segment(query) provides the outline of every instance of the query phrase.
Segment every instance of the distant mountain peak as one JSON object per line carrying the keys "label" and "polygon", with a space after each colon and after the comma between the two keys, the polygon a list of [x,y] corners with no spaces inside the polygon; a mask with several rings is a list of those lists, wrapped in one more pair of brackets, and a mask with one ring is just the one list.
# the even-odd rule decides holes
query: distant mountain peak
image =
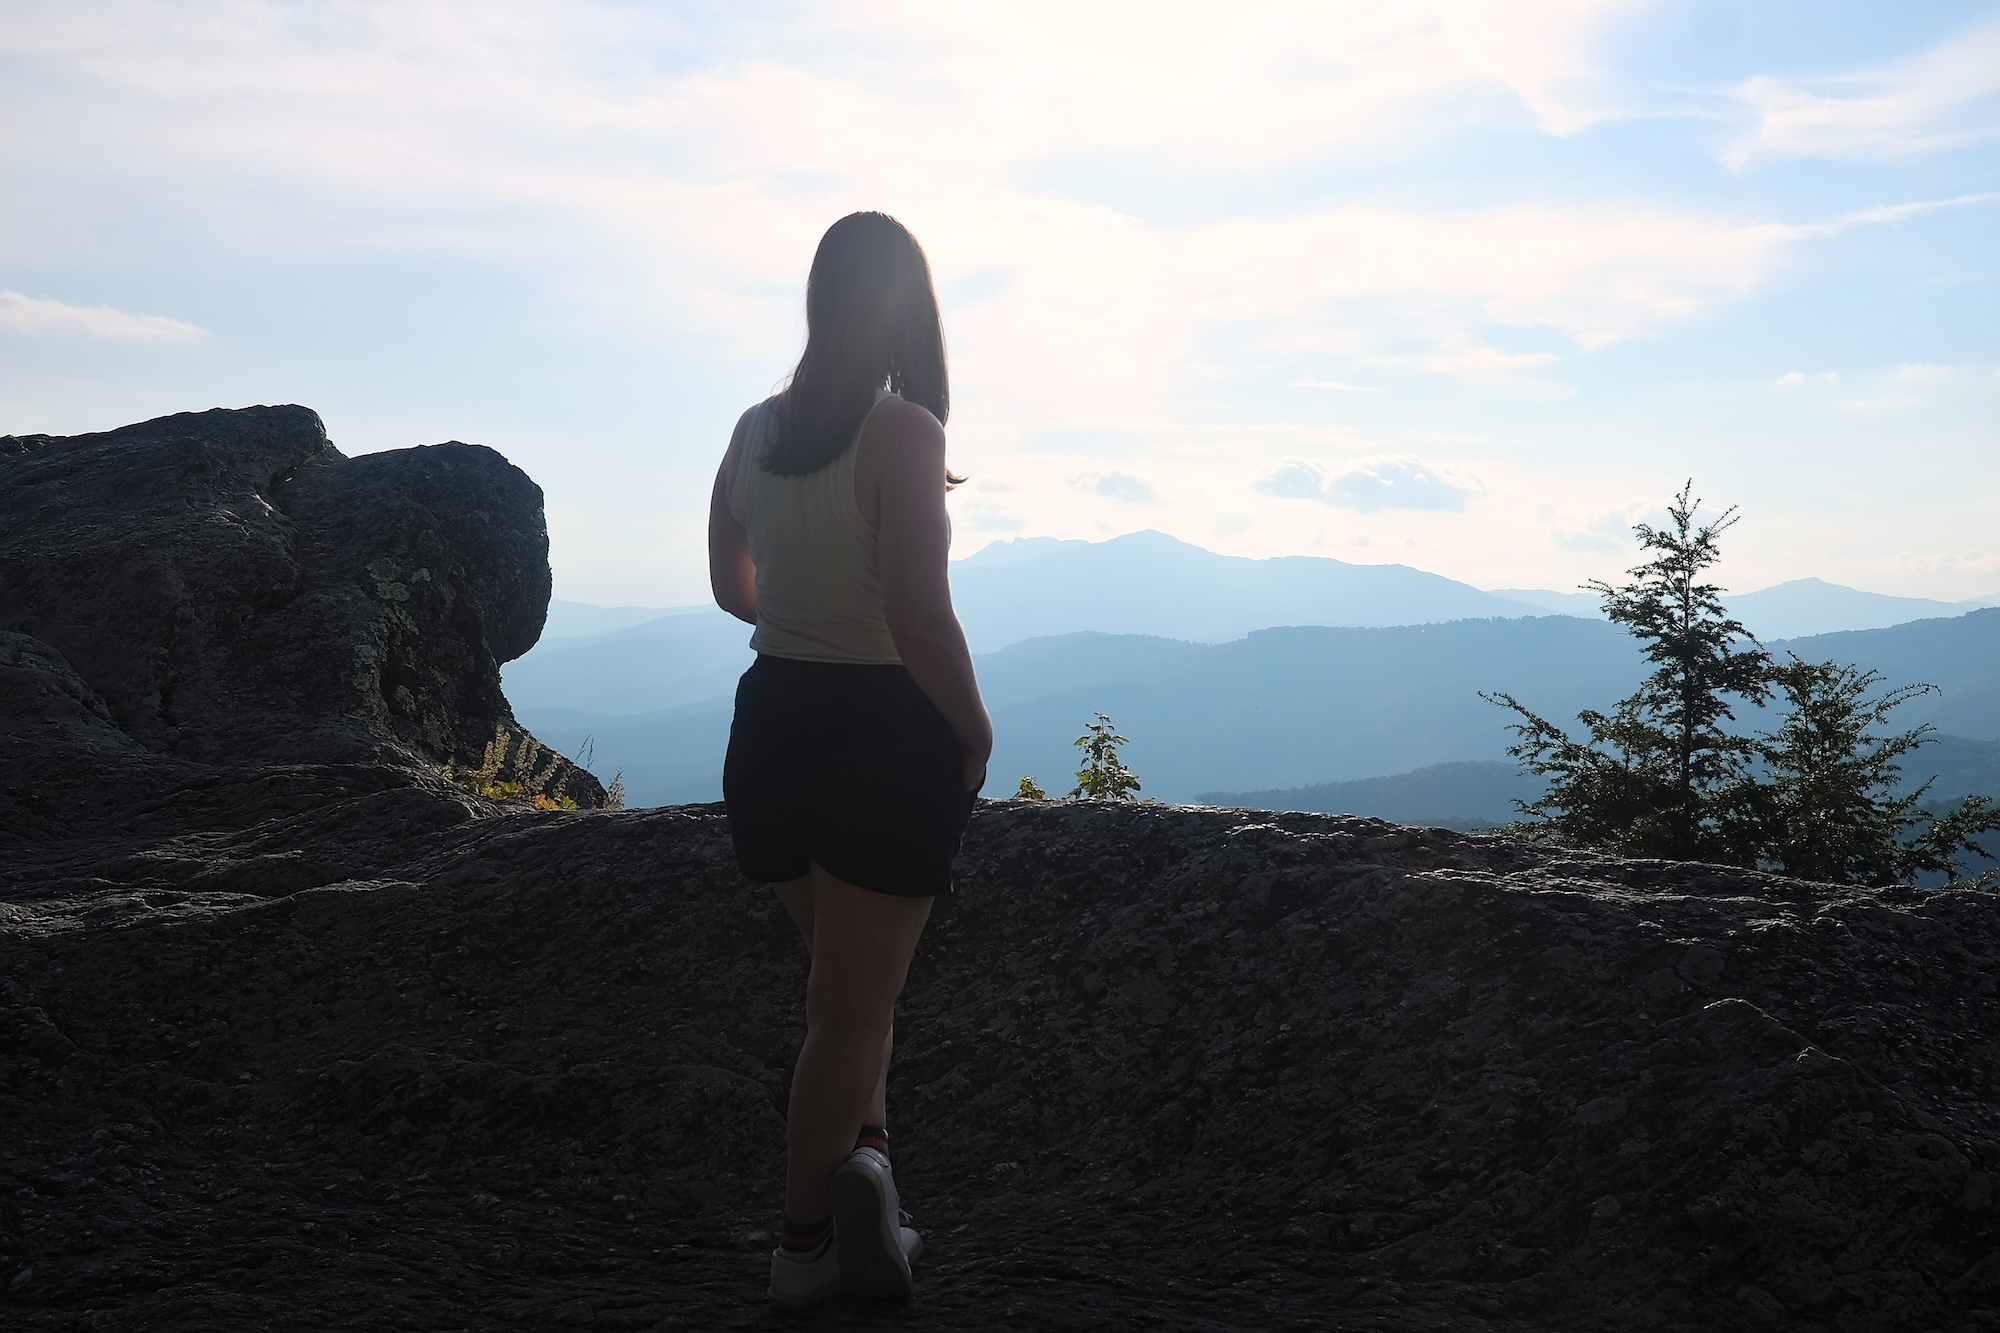
{"label": "distant mountain peak", "polygon": [[1822,589],[1846,593],[1856,593],[1860,591],[1844,585],[1838,585],[1814,576],[1809,576],[1785,581],[1756,591],[1760,593],[1775,592],[1785,590]]}
{"label": "distant mountain peak", "polygon": [[994,540],[976,551],[953,562],[958,568],[977,569],[1011,567],[1035,562],[1053,555],[1064,549],[1091,545],[1087,541],[1038,536]]}
{"label": "distant mountain peak", "polygon": [[1865,591],[1813,577],[1803,577],[1742,594],[1725,595],[1731,613],[1762,639],[1777,640],[1845,630],[1874,629],[1925,619],[1953,617],[1966,613],[1967,606],[1922,598],[1902,597]]}

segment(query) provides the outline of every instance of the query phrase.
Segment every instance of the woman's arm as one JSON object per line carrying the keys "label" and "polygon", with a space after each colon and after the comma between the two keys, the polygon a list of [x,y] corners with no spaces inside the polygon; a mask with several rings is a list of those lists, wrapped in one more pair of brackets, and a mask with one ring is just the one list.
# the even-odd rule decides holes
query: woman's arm
{"label": "woman's arm", "polygon": [[947,572],[949,526],[945,503],[945,438],[942,426],[924,409],[892,398],[884,402],[869,425],[871,446],[878,446],[878,559],[886,622],[904,666],[950,724],[964,748],[964,786],[970,791],[980,786],[992,747],[992,727],[979,693],[963,631],[952,608]]}
{"label": "woman's arm", "polygon": [[741,620],[754,625],[757,619],[754,565],[746,532],[730,511],[729,488],[744,441],[746,416],[738,422],[712,488],[708,533],[710,580],[714,598],[719,607]]}

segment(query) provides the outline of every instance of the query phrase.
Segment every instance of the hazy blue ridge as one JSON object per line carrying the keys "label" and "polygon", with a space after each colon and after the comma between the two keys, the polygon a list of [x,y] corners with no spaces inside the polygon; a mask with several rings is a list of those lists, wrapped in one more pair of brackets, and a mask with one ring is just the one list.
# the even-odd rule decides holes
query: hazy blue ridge
{"label": "hazy blue ridge", "polygon": [[1027,639],[1080,632],[1140,634],[1218,644],[1275,625],[1391,626],[1540,613],[1540,608],[1497,596],[1463,583],[1400,565],[1357,565],[1320,557],[1286,557],[1258,560],[1216,554],[1157,532],[1143,531],[1101,542],[1024,542],[996,544],[953,567],[953,599],[975,652],[989,652]]}
{"label": "hazy blue ridge", "polygon": [[[1727,595],[1728,610],[1763,641],[1860,629],[1883,628],[1927,618],[1954,617],[1995,603],[1991,598],[1956,603],[1867,592],[1805,577],[1751,592]],[[1601,596],[1590,592],[1533,589],[1495,589],[1492,595],[1560,614],[1602,619]]]}
{"label": "hazy blue ridge", "polygon": [[[1514,590],[1504,598],[1414,570],[1308,558],[1250,561],[1215,555],[1154,532],[1100,543],[1035,539],[998,543],[953,566],[954,593],[974,644],[993,644],[1036,624],[1088,623],[1091,628],[1030,636],[978,652],[975,663],[998,733],[989,794],[1009,793],[1022,773],[1056,793],[1069,788],[1077,756],[1071,743],[1095,712],[1108,712],[1131,742],[1125,754],[1152,797],[1269,804],[1291,789],[1342,788],[1337,794],[1285,798],[1375,803],[1353,812],[1449,821],[1505,815],[1515,779],[1463,787],[1463,808],[1383,804],[1443,780],[1409,775],[1439,765],[1505,764],[1506,714],[1480,701],[1478,691],[1506,690],[1565,726],[1582,707],[1605,707],[1632,690],[1643,669],[1630,637],[1598,617],[1536,615],[1535,598],[1566,609],[1588,604],[1589,596]],[[606,777],[622,767],[635,805],[717,798],[735,679],[751,660],[748,627],[714,608],[600,608],[555,602],[543,642],[503,670],[503,683],[520,719],[566,754],[593,738],[593,770]],[[1893,684],[1927,680],[1943,689],[1902,709],[1900,725],[1930,722],[1952,739],[1922,752],[1913,768],[1939,772],[1938,798],[1995,790],[1988,742],[2000,741],[2000,609],[1970,611],[1801,580],[1740,598],[1733,604],[1776,651],[1876,668]],[[1767,626],[1944,608],[1952,614],[1879,628],[1785,639]],[[1328,618],[1387,617],[1391,625],[1310,623],[1312,606]],[[1502,610],[1423,623],[1460,603]],[[1392,776],[1409,781],[1365,791],[1350,784]],[[1770,725],[1755,711],[1739,720],[1747,730]],[[1228,635],[1231,620],[1267,623]]]}
{"label": "hazy blue ridge", "polygon": [[551,599],[540,640],[545,644],[556,640],[586,637],[614,632],[663,617],[715,610],[712,605],[680,607],[647,607],[631,606],[603,607],[588,603]]}
{"label": "hazy blue ridge", "polygon": [[1531,801],[1542,793],[1542,781],[1522,774],[1512,761],[1467,761],[1426,766],[1404,773],[1333,783],[1324,783],[1275,790],[1199,793],[1198,803],[1252,809],[1311,811],[1369,816],[1406,824],[1474,830],[1507,823],[1519,818],[1514,800]]}
{"label": "hazy blue ridge", "polygon": [[1928,778],[1934,779],[1925,802],[1955,803],[1969,795],[1985,795],[2000,801],[2000,741],[1982,740],[1940,733],[1931,744],[1924,746],[1906,759],[1903,766],[1904,788],[1912,787]]}
{"label": "hazy blue ridge", "polygon": [[[1512,687],[1536,705],[1560,713],[1609,704],[1639,667],[1629,637],[1608,624],[1553,617],[1378,629],[1295,628],[1264,630],[1232,643],[1205,645],[1149,637],[1083,634],[1023,643],[975,661],[997,728],[989,795],[1010,793],[1019,774],[1032,773],[1050,790],[1067,790],[1077,759],[1071,742],[1095,710],[1109,712],[1132,742],[1125,752],[1146,783],[1145,794],[1176,801],[1222,787],[1252,789],[1382,774],[1448,760],[1500,758],[1506,741],[1501,712],[1476,698],[1479,688]],[[619,716],[566,707],[517,707],[517,716],[546,741],[569,754],[587,733],[594,736],[593,770],[605,776],[621,766],[634,804],[716,797],[731,705],[727,695],[674,709]]]}
{"label": "hazy blue ridge", "polygon": [[[1566,715],[1582,707],[1608,707],[1640,664],[1628,635],[1606,623],[1551,617],[1380,628],[1291,627],[1262,630],[1234,642],[1202,647],[1163,643],[1151,662],[1098,685],[1071,685],[1054,669],[1042,696],[992,706],[997,739],[992,770],[1010,784],[1021,774],[1033,775],[1047,790],[1067,789],[1077,758],[1071,742],[1093,711],[1109,712],[1130,742],[1123,753],[1145,784],[1144,794],[1178,802],[1212,790],[1250,790],[1376,776],[1440,762],[1504,757],[1504,715],[1478,697],[1480,689],[1514,688],[1531,706]],[[1037,648],[1055,666],[1061,642]]]}
{"label": "hazy blue ridge", "polygon": [[1885,628],[1925,619],[1960,616],[1983,605],[1979,602],[1954,603],[1865,592],[1813,578],[1805,578],[1726,598],[1729,611],[1756,635],[1765,641],[1846,631]]}
{"label": "hazy blue ridge", "polygon": [[[1519,817],[1514,800],[1531,801],[1542,792],[1541,780],[1522,774],[1511,760],[1432,765],[1404,773],[1344,782],[1315,784],[1274,790],[1199,793],[1198,803],[1254,809],[1315,811],[1369,816],[1398,822],[1471,831],[1510,822]],[[2000,743],[1940,734],[1905,763],[1901,790],[1910,790],[1927,780],[1932,781],[1924,802],[1931,805],[1953,804],[1969,795],[1982,794],[2000,799]]]}
{"label": "hazy blue ridge", "polygon": [[[1256,560],[1224,556],[1149,530],[1099,543],[1036,538],[994,543],[952,567],[954,603],[975,653],[991,653],[1029,639],[1076,633],[1151,636],[1219,644],[1274,625],[1387,626],[1542,613],[1536,605],[1510,601],[1443,577],[1396,565],[1355,565],[1315,556]],[[648,713],[726,694],[750,660],[749,628],[715,608],[602,608],[556,601],[541,643],[501,671],[509,699],[517,709],[568,707],[617,714]]]}
{"label": "hazy blue ridge", "polygon": [[721,799],[721,777],[734,701],[726,697],[702,703],[640,715],[602,715],[569,708],[516,709],[516,716],[539,740],[572,757],[581,753],[587,738],[594,752],[587,766],[606,782],[622,770],[629,806],[647,806],[715,801]]}
{"label": "hazy blue ridge", "polygon": [[1532,606],[1544,613],[1549,613],[1599,619],[1603,618],[1601,597],[1597,594],[1580,591],[1560,591],[1537,589],[1494,589],[1492,595]]}
{"label": "hazy blue ridge", "polygon": [[567,708],[610,714],[647,714],[732,694],[736,679],[755,657],[748,647],[751,627],[711,606],[660,617],[629,627],[587,637],[547,640],[502,669],[503,686],[516,711]]}
{"label": "hazy blue ridge", "polygon": [[[1154,532],[1141,532],[1103,542],[1029,538],[994,543],[952,566],[957,608],[975,652],[988,655],[1025,640],[1079,633],[1150,636],[1194,643],[1227,643],[1263,628],[1287,625],[1383,627],[1555,613],[1602,619],[1596,598],[1583,592],[1508,589],[1494,594],[1404,566],[1348,564],[1315,556],[1252,560],[1219,555]],[[510,700],[519,708],[573,707],[606,714],[644,714],[727,695],[749,660],[749,629],[711,605],[679,608],[601,607],[553,601],[541,643],[501,672]],[[1862,628],[1936,614],[1963,615],[1966,606],[1865,593],[1806,578],[1737,597],[1731,605],[1766,642],[1823,630]]]}
{"label": "hazy blue ridge", "polygon": [[[1566,726],[1583,707],[1604,707],[1630,691],[1643,668],[1629,635],[1606,622],[1546,617],[1376,629],[1305,627],[1265,630],[1228,644],[1206,645],[1146,636],[1081,634],[1029,641],[975,660],[997,727],[990,793],[1004,794],[1024,772],[1052,791],[1067,791],[1075,765],[1074,739],[1094,711],[1108,712],[1131,741],[1125,753],[1153,797],[1176,800],[1355,781],[1450,762],[1505,761],[1505,714],[1478,699],[1478,690],[1507,690]],[[1950,619],[1781,643],[1806,655],[1879,667],[1893,683],[1929,679],[1945,689],[1906,706],[1900,724],[1933,723],[1957,739],[1922,751],[1910,771],[1941,772],[1940,798],[1980,789],[1993,760],[1978,744],[2000,741],[2000,609]],[[734,671],[706,699],[652,711],[516,705],[523,722],[567,754],[592,733],[601,776],[622,766],[636,804],[717,798]],[[1770,724],[1754,712],[1740,720],[1747,729]],[[1481,807],[1444,815],[1480,816]]]}
{"label": "hazy blue ridge", "polygon": [[1890,685],[1925,682],[1938,686],[1940,693],[1913,700],[1895,715],[1903,726],[1928,721],[1941,732],[1982,740],[2000,739],[2000,608],[1977,610],[1948,618],[1922,620],[1881,629],[1847,631],[1774,642],[1770,646],[1774,653],[1794,652],[1806,660],[1850,663],[1880,671]]}

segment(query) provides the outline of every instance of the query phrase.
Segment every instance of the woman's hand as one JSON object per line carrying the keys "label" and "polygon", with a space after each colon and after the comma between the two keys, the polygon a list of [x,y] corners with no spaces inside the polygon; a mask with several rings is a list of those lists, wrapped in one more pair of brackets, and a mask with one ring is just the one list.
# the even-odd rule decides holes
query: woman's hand
{"label": "woman's hand", "polygon": [[987,775],[988,763],[986,758],[977,754],[972,749],[962,749],[962,781],[964,789],[969,793],[976,793],[983,785]]}

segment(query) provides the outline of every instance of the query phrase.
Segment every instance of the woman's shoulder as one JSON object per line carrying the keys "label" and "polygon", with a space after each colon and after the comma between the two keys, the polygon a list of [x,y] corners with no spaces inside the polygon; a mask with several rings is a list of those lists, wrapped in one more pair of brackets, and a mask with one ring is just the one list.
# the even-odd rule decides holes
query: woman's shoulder
{"label": "woman's shoulder", "polygon": [[930,410],[919,404],[911,402],[894,393],[888,393],[880,400],[867,423],[867,433],[892,450],[941,445],[945,437],[944,427]]}
{"label": "woman's shoulder", "polygon": [[725,465],[732,463],[739,457],[747,442],[758,433],[759,422],[769,414],[775,412],[782,395],[776,394],[747,408],[740,414],[733,431],[725,454]]}
{"label": "woman's shoulder", "polygon": [[761,416],[776,411],[783,397],[781,392],[751,405],[739,415],[736,431],[738,437]]}

